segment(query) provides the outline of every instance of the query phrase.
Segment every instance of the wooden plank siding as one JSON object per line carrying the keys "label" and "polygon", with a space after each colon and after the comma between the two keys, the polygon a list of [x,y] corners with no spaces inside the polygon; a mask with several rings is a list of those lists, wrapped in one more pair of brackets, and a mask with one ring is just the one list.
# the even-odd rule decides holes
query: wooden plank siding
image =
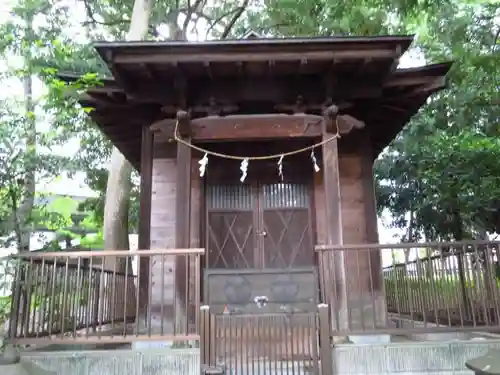
{"label": "wooden plank siding", "polygon": [[[176,157],[165,157],[176,155],[170,151],[166,152],[164,148],[172,148],[173,145],[154,141],[154,154],[160,156],[153,159],[152,178],[151,238],[151,249],[165,249],[177,247],[175,238],[176,230],[177,166]],[[154,333],[160,333],[162,318],[165,329],[173,329],[174,310],[176,293],[175,284],[176,265],[175,258],[156,256],[151,263],[151,311]],[[201,184],[198,168],[198,158],[192,160],[192,164],[190,231],[190,241],[188,246],[192,248],[200,247],[200,228]],[[194,298],[195,280],[192,276],[189,281],[190,317],[195,304]],[[190,265],[189,275],[195,275],[195,262],[191,260]],[[185,306],[177,306],[178,309]]]}

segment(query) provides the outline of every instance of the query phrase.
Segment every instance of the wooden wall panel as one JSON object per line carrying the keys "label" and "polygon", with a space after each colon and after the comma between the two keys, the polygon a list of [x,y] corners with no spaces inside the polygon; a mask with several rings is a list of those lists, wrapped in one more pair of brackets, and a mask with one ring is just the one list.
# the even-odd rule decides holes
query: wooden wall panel
{"label": "wooden wall panel", "polygon": [[[154,158],[153,163],[151,225],[151,249],[168,249],[175,248],[176,192],[176,158]],[[153,331],[159,333],[162,319],[165,332],[173,331],[174,308],[175,304],[174,297],[175,277],[175,258],[155,256],[152,262],[150,279],[151,283],[151,299]],[[199,176],[197,158],[192,163],[192,171],[193,179],[191,185],[191,216],[190,247],[197,249],[200,245],[200,218],[201,196],[201,180]],[[189,286],[190,290],[189,294],[191,307],[189,315],[192,316],[195,303],[195,281],[194,276],[196,271],[194,259],[190,258],[194,260],[189,263]],[[162,303],[164,315],[161,317]],[[177,311],[185,306],[177,306]]]}
{"label": "wooden wall panel", "polygon": [[[167,249],[175,247],[175,216],[176,194],[176,170],[175,159],[153,159],[152,199],[151,220],[151,249]],[[154,333],[160,333],[162,319],[165,332],[173,332],[173,311],[175,303],[174,299],[175,293],[174,289],[175,283],[175,259],[171,257],[154,256],[152,260],[150,277],[151,289],[151,309],[152,329]],[[163,317],[161,314],[163,309]]]}

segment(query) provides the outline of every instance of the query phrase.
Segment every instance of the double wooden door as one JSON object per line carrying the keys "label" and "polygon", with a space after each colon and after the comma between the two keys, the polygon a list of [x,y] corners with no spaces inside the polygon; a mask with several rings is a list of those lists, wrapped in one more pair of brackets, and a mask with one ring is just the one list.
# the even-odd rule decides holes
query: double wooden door
{"label": "double wooden door", "polygon": [[206,268],[238,269],[247,268],[275,268],[279,269],[292,267],[309,266],[314,265],[314,252],[312,238],[310,186],[308,179],[283,181],[276,176],[269,178],[262,174],[260,178],[249,179],[244,183],[237,182],[229,183],[209,180],[205,188],[206,200],[206,223],[205,230],[207,249]]}

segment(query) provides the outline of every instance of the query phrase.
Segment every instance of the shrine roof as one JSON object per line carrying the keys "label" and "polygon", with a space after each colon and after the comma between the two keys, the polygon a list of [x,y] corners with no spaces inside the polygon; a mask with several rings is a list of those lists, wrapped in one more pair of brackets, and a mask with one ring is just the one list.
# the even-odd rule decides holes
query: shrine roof
{"label": "shrine roof", "polygon": [[[141,128],[156,121],[173,117],[179,106],[181,94],[193,117],[207,116],[202,110],[214,98],[219,104],[238,108],[233,114],[277,113],[276,105],[293,104],[297,96],[303,97],[308,113],[319,114],[326,97],[341,105],[342,113],[349,114],[365,122],[370,132],[375,156],[388,144],[426,101],[431,94],[445,87],[445,77],[452,63],[435,64],[417,68],[397,69],[399,59],[412,42],[413,36],[386,36],[369,38],[345,37],[232,40],[199,42],[107,42],[94,44],[97,50],[112,72],[114,79],[104,79],[99,87],[89,89],[81,99],[81,104],[95,109],[89,114],[103,132],[120,150],[136,168],[140,168]],[[63,80],[75,80],[77,76],[61,75]]]}

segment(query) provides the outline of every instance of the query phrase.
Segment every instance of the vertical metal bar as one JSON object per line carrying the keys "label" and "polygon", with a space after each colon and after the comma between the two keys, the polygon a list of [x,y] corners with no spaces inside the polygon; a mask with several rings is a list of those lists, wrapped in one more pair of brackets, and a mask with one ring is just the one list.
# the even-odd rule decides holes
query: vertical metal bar
{"label": "vertical metal bar", "polygon": [[128,299],[129,279],[130,275],[129,274],[129,261],[130,257],[128,255],[125,259],[125,274],[123,288],[124,286],[123,308],[123,316],[124,320],[123,329],[123,336],[127,336],[128,314]]}
{"label": "vertical metal bar", "polygon": [[62,301],[60,311],[61,316],[60,319],[60,330],[61,338],[65,337],[64,336],[65,330],[67,302],[67,286],[68,282],[69,262],[69,258],[70,257],[66,256],[64,270],[64,277],[62,295]]}
{"label": "vertical metal bar", "polygon": [[210,309],[208,305],[200,306],[200,324],[199,328],[200,340],[200,349],[201,359],[200,363],[203,367],[203,365],[208,365],[210,360],[209,355],[210,345],[210,341],[209,337],[210,333]]}
{"label": "vertical metal bar", "polygon": [[417,273],[416,277],[417,293],[416,291],[417,299],[417,303],[419,307],[417,311],[417,316],[421,314],[422,316],[424,327],[427,327],[427,305],[425,301],[426,297],[424,292],[426,284],[427,284],[425,274],[425,267],[422,263],[421,259],[417,254],[416,263]]}
{"label": "vertical metal bar", "polygon": [[[364,304],[363,293],[362,288],[360,284],[361,276],[360,272],[360,268],[359,253],[364,250],[358,249],[354,249],[353,252],[355,253],[356,261],[356,266],[357,278],[356,283],[357,283],[356,287],[357,287],[356,293],[358,296],[358,304],[360,313],[361,327],[362,331],[365,331],[366,327],[365,326],[365,318],[364,309],[363,302]],[[370,274],[372,273],[371,268],[367,268],[370,270],[369,273]],[[349,315],[351,320],[351,312]],[[358,330],[358,327],[354,328]]]}
{"label": "vertical metal bar", "polygon": [[210,323],[209,326],[209,334],[208,336],[210,341],[209,348],[210,357],[209,364],[211,365],[215,365],[216,363],[217,348],[216,345],[218,345],[219,341],[217,339],[218,329],[215,314],[209,314]]}
{"label": "vertical metal bar", "polygon": [[[160,274],[161,282],[160,292],[161,296],[160,305],[160,315],[161,319],[160,324],[160,334],[164,336],[165,315],[164,311],[165,299],[165,256],[163,253],[161,256]],[[174,281],[174,283],[174,289],[176,286]]]}
{"label": "vertical metal bar", "polygon": [[333,374],[333,370],[332,351],[330,344],[330,329],[328,309],[328,305],[324,304],[320,304],[318,307],[318,319],[319,323],[320,343],[321,373],[323,375],[328,375]]}
{"label": "vertical metal bar", "polygon": [[68,292],[69,296],[68,307],[69,313],[68,324],[67,322],[68,332],[74,337],[73,331],[74,333],[75,322],[77,321],[77,317],[76,302],[78,298],[79,289],[78,288],[78,281],[77,277],[78,271],[78,261],[80,258],[79,256],[76,260],[77,265],[73,264],[69,271],[70,275],[69,280]]}
{"label": "vertical metal bar", "polygon": [[49,311],[48,328],[48,335],[51,336],[52,334],[53,326],[54,310],[56,307],[56,298],[55,294],[57,274],[57,257],[54,257],[53,263],[52,266],[52,277],[51,290],[49,299],[50,303]]}
{"label": "vertical metal bar", "polygon": [[50,276],[48,272],[48,268],[45,262],[45,258],[41,258],[41,288],[40,297],[41,295],[40,307],[38,313],[38,323],[36,333],[36,337],[39,337],[39,334],[44,332],[46,328],[45,325],[46,321],[45,317],[46,313],[47,299],[47,285],[50,279]]}
{"label": "vertical metal bar", "polygon": [[[439,295],[438,286],[439,278],[436,278],[435,270],[437,269],[437,264],[436,264],[434,265],[433,265],[431,274],[430,283],[432,287],[432,301],[434,316],[434,321],[437,325],[439,323],[439,319],[438,308],[439,307],[438,296]],[[432,263],[433,262],[438,259],[432,259]]]}
{"label": "vertical metal bar", "polygon": [[[372,307],[373,315],[373,325],[372,327],[374,330],[378,328],[377,326],[378,320],[378,314],[376,306],[376,301],[378,298],[376,294],[379,292],[383,294],[385,287],[382,285],[379,287],[383,290],[375,291],[375,283],[373,278],[372,265],[372,255],[376,250],[377,254],[377,258],[381,256],[379,248],[375,250],[371,248],[367,250],[368,262],[368,269],[371,271],[368,273],[369,279],[369,289],[371,293],[371,299],[370,297]],[[377,272],[377,277],[379,278],[377,284],[379,285],[381,279],[383,284],[383,276],[381,273],[381,268],[379,268],[379,272]],[[385,322],[382,323],[382,326],[387,326],[388,321],[387,320],[387,314],[383,314],[385,315]]]}
{"label": "vertical metal bar", "polygon": [[[228,339],[228,349],[229,349],[226,353],[226,359],[228,355],[229,357],[229,368],[230,368],[232,372],[235,367],[235,363],[233,362],[234,358],[233,352],[234,350],[234,346],[237,345],[237,337],[235,337],[234,332],[234,323],[233,325],[234,320],[232,316],[227,316],[226,318],[228,325],[228,332],[229,330]],[[227,359],[226,362],[227,364]]]}
{"label": "vertical metal bar", "polygon": [[36,318],[39,308],[41,301],[40,289],[41,289],[40,271],[40,267],[37,262],[34,266],[34,273],[33,277],[34,281],[34,295],[33,299],[34,299],[33,309],[30,315],[30,321],[31,325],[30,330],[30,336],[34,335],[35,336],[37,335],[36,324],[37,319]]}
{"label": "vertical metal bar", "polygon": [[[487,245],[486,248],[486,254],[488,269],[488,279],[490,283],[490,289],[493,295],[493,306],[489,309],[492,313],[492,319],[494,324],[499,325],[500,323],[500,291],[497,284],[496,271],[496,261],[495,261],[491,246]],[[498,251],[498,244],[497,246],[497,253]]]}
{"label": "vertical metal bar", "polygon": [[177,259],[175,254],[173,257],[173,276],[174,284],[172,290],[173,288],[173,308],[172,306],[173,314],[173,333],[174,335],[178,334],[178,329],[177,325],[178,319],[177,303],[178,299],[177,292],[178,294],[178,287],[177,282],[178,284],[177,271],[177,263],[178,265]]}
{"label": "vertical metal bar", "polygon": [[[345,308],[347,308],[347,301],[342,301],[343,297],[342,298],[343,293],[339,294],[337,289],[337,285],[339,276],[337,273],[337,268],[334,259],[340,259],[344,260],[343,256],[339,257],[335,255],[335,250],[332,252],[323,252],[325,257],[327,257],[328,263],[324,263],[325,265],[329,264],[332,271],[331,274],[332,278],[329,283],[333,284],[331,288],[332,295],[330,299],[328,304],[335,312],[335,326],[334,331],[339,331],[344,329],[340,326],[341,319],[341,313],[340,308],[344,308],[343,303],[346,303]],[[328,267],[326,271],[328,271]]]}
{"label": "vertical metal bar", "polygon": [[81,257],[79,256],[77,260],[76,284],[76,288],[73,292],[75,296],[74,305],[74,313],[73,332],[73,337],[76,337],[76,333],[78,328],[80,324],[80,311],[79,306],[83,297],[82,293],[82,270]]}
{"label": "vertical metal bar", "polygon": [[148,271],[149,269],[147,284],[147,302],[148,300],[147,307],[146,315],[147,323],[147,332],[148,336],[152,335],[152,301],[153,279],[153,258],[150,254],[146,255],[148,262]]}
{"label": "vertical metal bar", "polygon": [[400,293],[399,286],[398,268],[394,262],[395,257],[393,256],[394,249],[391,249],[391,259],[393,259],[392,270],[394,289],[392,292],[395,297],[394,299],[398,315],[402,313],[401,305],[401,301],[402,294]]}
{"label": "vertical metal bar", "polygon": [[185,306],[183,306],[185,313],[185,317],[184,321],[185,325],[183,334],[188,334],[189,330],[190,312],[190,297],[189,293],[190,287],[190,275],[191,257],[187,254],[179,255],[184,257],[185,278],[184,283],[185,283],[184,294],[184,300]]}
{"label": "vertical metal bar", "polygon": [[[137,263],[139,268],[139,272],[137,274],[137,286],[135,296],[135,330],[134,335],[137,336],[139,335],[140,327],[140,319],[141,321],[140,312],[140,308],[139,297],[141,293],[141,281],[142,283],[141,277],[140,266],[143,261],[142,256],[142,254],[137,256]],[[151,268],[148,273],[151,274]],[[148,281],[147,279],[146,282]],[[148,289],[149,291],[149,286]]]}
{"label": "vertical metal bar", "polygon": [[[480,302],[479,310],[482,311],[483,316],[480,320],[480,324],[489,325],[489,315],[487,311],[487,306],[488,302],[487,293],[489,289],[485,276],[484,268],[481,264],[481,258],[478,251],[477,244],[472,244],[475,260],[475,265],[470,261],[468,262],[471,270],[475,276],[475,284],[473,289],[476,293]],[[483,267],[483,272],[480,271]]]}
{"label": "vertical metal bar", "polygon": [[471,275],[470,268],[466,267],[467,257],[467,251],[466,246],[462,245],[461,246],[462,262],[458,264],[461,265],[462,272],[465,277],[465,285],[462,286],[462,290],[464,302],[466,306],[466,312],[472,316],[473,326],[478,326],[478,318],[476,313],[476,309],[472,302],[474,300],[473,295],[471,295],[470,291],[473,290],[474,280],[471,279]]}
{"label": "vertical metal bar", "polygon": [[200,319],[199,315],[200,311],[200,300],[201,292],[200,288],[201,280],[200,269],[201,265],[200,254],[196,254],[198,255],[195,255],[195,280],[194,289],[195,297],[194,295],[195,301],[195,327],[197,333],[199,330],[199,323]]}
{"label": "vertical metal bar", "polygon": [[117,303],[116,299],[117,293],[116,295],[117,283],[116,279],[117,275],[117,264],[118,262],[122,263],[120,259],[117,259],[117,261],[113,263],[112,279],[111,284],[110,310],[110,315],[111,327],[113,333],[115,326],[115,312]]}
{"label": "vertical metal bar", "polygon": [[[450,266],[451,261],[452,257],[456,258],[455,255],[449,253],[445,254],[442,247],[439,248],[439,253],[445,269],[446,270],[444,279],[443,288],[441,295],[442,309],[447,317],[449,323],[451,319],[450,315],[449,306],[450,303],[457,303],[459,307],[460,317],[462,325],[463,323],[463,318],[461,304],[459,299],[454,300],[456,296],[454,289],[451,294],[449,291],[449,286],[453,285],[455,276],[454,271],[455,269],[453,265]],[[441,313],[439,318],[442,318]]]}
{"label": "vertical metal bar", "polygon": [[14,258],[15,266],[14,276],[13,283],[11,309],[9,323],[9,333],[8,338],[13,339],[18,337],[19,325],[19,318],[21,307],[21,298],[23,285],[24,273],[23,265],[22,261],[18,258]]}
{"label": "vertical metal bar", "polygon": [[246,357],[245,359],[245,349],[244,351],[245,345],[245,333],[248,328],[245,324],[244,325],[243,319],[239,318],[239,323],[238,325],[239,329],[239,333],[241,342],[239,350],[240,365],[240,369],[235,371],[237,371],[241,374],[244,373],[244,365],[246,362],[248,367],[248,361]]}
{"label": "vertical metal bar", "polygon": [[[107,304],[106,291],[108,287],[106,280],[107,273],[105,269],[106,264],[107,264],[105,255],[101,262],[101,269],[99,275],[100,277],[98,293],[99,293],[98,304],[99,308],[98,309],[98,323],[99,337],[101,337],[102,333],[105,316],[106,308]],[[118,259],[115,257],[111,259],[114,263]]]}
{"label": "vertical metal bar", "polygon": [[93,257],[89,257],[89,264],[87,272],[87,298],[88,304],[84,312],[85,316],[85,337],[88,337],[90,332],[90,325],[93,324],[93,320],[94,314],[93,316],[94,309],[93,307],[95,303],[95,294],[96,293],[92,294],[94,281],[93,266]]}
{"label": "vertical metal bar", "polygon": [[93,292],[93,309],[91,317],[92,330],[96,334],[99,322],[99,313],[100,297],[101,279],[102,269],[93,269],[95,284]]}
{"label": "vertical metal bar", "polygon": [[25,308],[23,316],[24,320],[23,329],[23,333],[24,337],[28,337],[30,334],[29,330],[30,320],[32,308],[32,300],[34,292],[33,287],[33,280],[32,276],[33,268],[33,258],[29,256],[29,264],[26,271],[26,278],[25,301]]}
{"label": "vertical metal bar", "polygon": [[[256,356],[256,346],[254,343],[258,341],[256,341],[257,333],[256,329],[258,329],[257,325],[256,324],[256,320],[254,316],[251,316],[248,323],[249,323],[250,327],[250,332],[248,336],[247,337],[246,342],[248,342],[247,347],[252,348],[248,350],[247,351],[247,362],[250,362],[250,351],[251,353],[251,362],[252,374],[256,374],[255,369],[255,360],[254,360]],[[247,370],[247,374],[250,374],[250,371]],[[253,342],[253,345],[249,344]]]}

